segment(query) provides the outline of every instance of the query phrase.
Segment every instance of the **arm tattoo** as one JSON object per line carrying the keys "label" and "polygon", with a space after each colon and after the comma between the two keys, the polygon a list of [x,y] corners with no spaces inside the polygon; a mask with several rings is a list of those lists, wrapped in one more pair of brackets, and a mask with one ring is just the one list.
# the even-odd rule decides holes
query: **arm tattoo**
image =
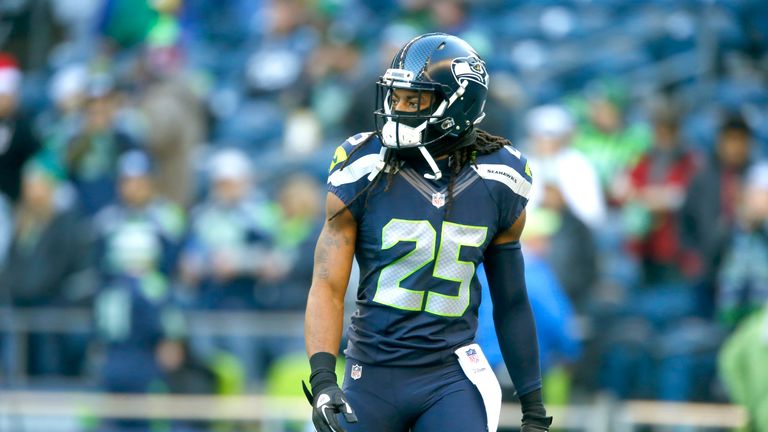
{"label": "arm tattoo", "polygon": [[315,256],[315,275],[317,278],[327,280],[330,276],[329,254],[343,246],[350,246],[350,240],[340,229],[340,223],[337,221],[330,221],[318,240]]}

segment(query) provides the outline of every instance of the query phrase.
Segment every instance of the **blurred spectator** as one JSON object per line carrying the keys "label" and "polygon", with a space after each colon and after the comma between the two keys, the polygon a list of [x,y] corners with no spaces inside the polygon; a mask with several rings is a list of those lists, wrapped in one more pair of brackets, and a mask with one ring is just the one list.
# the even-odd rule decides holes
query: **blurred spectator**
{"label": "blurred spectator", "polygon": [[194,353],[191,352],[187,341],[180,339],[168,339],[157,346],[157,359],[164,376],[164,381],[168,392],[176,394],[217,394],[216,376],[208,366],[195,357]]}
{"label": "blurred spectator", "polygon": [[[90,267],[90,236],[88,228],[75,212],[55,208],[54,195],[58,180],[47,168],[32,161],[25,165],[21,200],[17,208],[15,230],[7,258],[7,263],[0,277],[0,289],[5,291],[3,298],[10,298],[14,306],[29,307],[59,307],[68,306],[84,301],[83,297],[94,291],[86,275]],[[30,334],[27,372],[32,375],[65,374],[71,375],[80,373],[84,352],[77,352],[76,343],[68,337],[48,334]]]}
{"label": "blurred spectator", "polygon": [[144,92],[139,108],[146,119],[148,133],[146,146],[156,164],[154,180],[160,195],[173,201],[177,204],[186,207],[192,203],[194,182],[192,168],[192,158],[205,139],[205,120],[201,103],[184,82],[183,76],[175,74],[157,76]]}
{"label": "blurred spectator", "polygon": [[596,300],[594,294],[594,288],[598,281],[598,259],[595,241],[591,230],[586,224],[576,217],[566,203],[562,193],[557,187],[551,184],[544,185],[543,197],[540,204],[542,208],[554,213],[559,219],[558,225],[549,238],[546,250],[546,259],[577,311],[584,312],[587,305]]}
{"label": "blurred spectator", "polygon": [[215,154],[210,160],[209,171],[211,186],[207,200],[193,210],[189,235],[182,255],[181,270],[183,281],[195,290],[198,306],[213,309],[249,309],[259,304],[261,299],[255,295],[258,283],[264,278],[272,279],[283,274],[282,264],[275,261],[271,251],[273,241],[264,203],[257,200],[252,191],[253,174],[250,160],[240,150],[226,149]]}
{"label": "blurred spectator", "polygon": [[653,145],[630,170],[627,175],[626,190],[613,194],[619,199],[624,201],[624,212],[628,225],[631,247],[639,257],[642,265],[645,282],[652,284],[667,282],[680,279],[683,275],[680,270],[684,257],[680,243],[677,213],[683,203],[686,187],[693,176],[697,167],[696,156],[684,146],[679,137],[679,118],[681,109],[667,100],[661,101],[652,114],[654,135]]}
{"label": "blurred spectator", "polygon": [[768,430],[768,370],[765,366],[768,362],[768,335],[766,331],[768,327],[768,304],[763,309],[748,316],[735,332],[725,343],[720,353],[719,360],[719,369],[721,378],[733,401],[745,407],[749,418],[749,426],[746,430],[755,431]]}
{"label": "blurred spectator", "polygon": [[269,296],[274,295],[274,301],[269,305],[270,309],[304,311],[309,288],[311,284],[315,242],[322,227],[322,188],[317,180],[304,174],[293,174],[286,178],[280,189],[278,196],[279,212],[279,222],[274,236],[276,244],[288,269],[283,276],[269,283]]}
{"label": "blurred spectator", "polygon": [[560,191],[567,207],[583,222],[593,228],[598,228],[605,218],[605,204],[601,187],[594,168],[589,160],[579,151],[570,146],[575,124],[571,114],[559,105],[545,105],[533,109],[527,114],[526,123],[529,139],[529,159],[532,173],[538,178],[533,184],[531,195],[531,202],[534,206],[543,199],[545,185],[551,184]]}
{"label": "blurred spectator", "polygon": [[[160,245],[157,239],[146,231],[125,229],[112,239],[113,266],[118,270],[103,278],[103,287],[95,300],[95,318],[103,360],[100,369],[99,384],[103,391],[118,393],[136,393],[159,392],[164,390],[163,374],[158,356],[160,348],[166,341],[178,339],[183,335],[184,324],[179,307],[168,280],[157,269],[155,264],[160,253]],[[104,421],[100,428],[112,431],[135,430],[149,430],[149,422],[141,420],[118,420]]]}
{"label": "blurred spectator", "polygon": [[120,262],[118,253],[119,243],[127,231],[136,235],[154,237],[160,248],[151,266],[169,277],[175,274],[177,257],[185,230],[185,218],[182,208],[169,201],[157,196],[151,176],[153,171],[152,162],[147,154],[137,150],[132,150],[121,155],[118,161],[117,170],[119,178],[118,201],[102,210],[95,216],[94,223],[99,240],[99,252],[100,268],[103,273],[110,275],[126,271],[119,267]]}
{"label": "blurred spectator", "polygon": [[[360,92],[367,92],[372,93],[372,84],[361,71],[360,61],[362,55],[355,41],[331,40],[318,47],[314,52],[312,61],[307,64],[307,73],[313,82],[310,89],[311,105],[315,114],[325,130],[326,135],[340,139],[348,134],[349,125],[343,124],[345,120],[356,114],[350,112],[356,94]],[[373,111],[373,103],[366,109]]]}
{"label": "blurred spectator", "polygon": [[738,206],[739,192],[742,186],[745,173],[750,163],[752,140],[751,130],[741,117],[730,117],[721,126],[715,151],[705,165],[694,177],[689,185],[680,214],[681,220],[680,228],[683,245],[696,254],[696,260],[685,264],[689,266],[688,274],[698,273],[704,276],[706,293],[702,293],[704,302],[702,306],[708,311],[712,310],[714,298],[713,289],[713,266],[718,248],[734,226]]}
{"label": "blurred spectator", "polygon": [[[212,395],[218,393],[217,377],[211,367],[198,359],[190,349],[186,340],[180,339],[168,339],[158,344],[156,352],[156,358],[162,372],[165,391],[172,394],[199,395]],[[212,430],[208,421],[173,421],[170,430],[184,432],[200,432]]]}
{"label": "blurred spectator", "polygon": [[[270,217],[264,203],[255,198],[252,188],[253,174],[250,160],[241,151],[226,148],[213,155],[208,166],[211,186],[207,200],[193,210],[188,238],[181,259],[181,279],[192,290],[196,306],[203,309],[222,310],[249,310],[268,307],[271,301],[267,283],[285,275],[288,268],[287,263],[273,252],[274,243],[270,230]],[[264,370],[258,343],[254,338],[232,336],[210,339],[198,337],[195,341],[204,356],[211,357],[221,348],[235,354],[245,367],[249,378],[257,378]]]}
{"label": "blurred spectator", "polygon": [[52,107],[40,114],[36,120],[36,128],[44,141],[45,150],[51,152],[58,164],[65,167],[66,154],[69,143],[80,130],[83,120],[83,107],[85,102],[89,76],[89,72],[86,66],[82,64],[73,64],[65,67],[55,73],[50,80],[49,91],[49,98],[53,103]]}
{"label": "blurred spectator", "polygon": [[92,215],[115,199],[115,172],[117,160],[121,154],[135,146],[133,139],[115,125],[115,115],[118,108],[118,96],[114,89],[110,77],[96,75],[91,83],[85,109],[85,116],[81,130],[71,141],[68,146],[65,159],[66,167],[77,189],[82,206],[88,215]]}
{"label": "blurred spectator", "polygon": [[30,122],[22,113],[19,108],[19,94],[22,75],[14,58],[7,54],[0,52],[0,194],[4,194],[14,203],[18,200],[20,192],[21,176],[22,168],[27,160],[39,150],[40,145],[32,131]]}
{"label": "blurred spectator", "polygon": [[734,327],[744,318],[768,303],[768,228],[768,163],[762,163],[752,168],[740,196],[735,223],[730,233],[716,254],[715,267],[717,290],[717,313],[721,321],[730,327]]}
{"label": "blurred spectator", "polygon": [[104,277],[103,286],[96,299],[95,306],[96,324],[105,352],[104,364],[102,368],[102,384],[105,390],[115,392],[140,393],[152,390],[161,391],[161,371],[155,354],[163,340],[177,338],[182,335],[183,323],[168,280],[158,271],[155,264],[161,248],[158,239],[146,231],[124,229],[112,239],[112,259],[114,271]]}
{"label": "blurred spectator", "polygon": [[638,124],[627,124],[622,108],[616,98],[604,93],[590,95],[586,121],[579,126],[573,142],[574,147],[583,152],[595,167],[601,184],[606,192],[611,192],[610,187],[619,174],[635,164],[650,145],[650,134],[645,126]]}
{"label": "blurred spectator", "polygon": [[467,29],[468,21],[467,16],[468,14],[469,2],[462,0],[439,0],[427,2],[432,20],[432,28],[438,31],[456,35],[463,38],[467,36],[460,34]]}
{"label": "blurred spectator", "polygon": [[248,60],[246,72],[247,81],[251,91],[256,95],[280,96],[284,104],[295,104],[301,95],[292,93],[295,89],[304,89],[301,80],[305,65],[317,43],[314,29],[308,25],[310,10],[301,0],[271,0],[265,3],[266,7],[263,18],[263,32],[258,44]]}

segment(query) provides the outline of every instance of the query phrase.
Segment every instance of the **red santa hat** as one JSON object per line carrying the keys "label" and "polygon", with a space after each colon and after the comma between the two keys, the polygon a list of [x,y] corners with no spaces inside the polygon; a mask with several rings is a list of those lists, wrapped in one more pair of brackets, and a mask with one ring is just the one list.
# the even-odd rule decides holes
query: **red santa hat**
{"label": "red santa hat", "polygon": [[22,75],[15,58],[11,54],[0,52],[0,94],[10,94],[15,95],[18,91],[20,86]]}

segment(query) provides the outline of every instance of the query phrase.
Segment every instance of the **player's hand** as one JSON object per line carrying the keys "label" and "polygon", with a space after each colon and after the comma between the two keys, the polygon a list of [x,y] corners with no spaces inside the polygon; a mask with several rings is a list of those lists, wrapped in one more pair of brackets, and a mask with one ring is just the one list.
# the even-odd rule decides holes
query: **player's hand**
{"label": "player's hand", "polygon": [[527,415],[523,417],[521,432],[548,432],[553,419],[551,416],[547,417],[541,417],[529,416]]}
{"label": "player's hand", "polygon": [[342,390],[335,383],[318,391],[317,390],[313,396],[304,383],[302,383],[305,394],[313,409],[312,416],[313,425],[318,432],[345,432],[339,423],[337,414],[341,413],[348,423],[355,423],[358,421]]}

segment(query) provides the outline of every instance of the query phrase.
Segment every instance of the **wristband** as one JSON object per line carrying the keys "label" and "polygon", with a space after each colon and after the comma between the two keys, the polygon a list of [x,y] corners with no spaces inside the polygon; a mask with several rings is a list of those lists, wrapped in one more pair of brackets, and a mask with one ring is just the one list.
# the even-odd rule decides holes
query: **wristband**
{"label": "wristband", "polygon": [[546,411],[543,404],[541,388],[540,388],[519,397],[521,404],[521,408],[524,418],[528,417],[535,418],[542,418],[546,417]]}
{"label": "wristband", "polygon": [[318,352],[310,357],[311,374],[309,379],[312,390],[315,394],[324,389],[333,385],[337,385],[337,379],[335,371],[336,361],[336,357],[328,352]]}

